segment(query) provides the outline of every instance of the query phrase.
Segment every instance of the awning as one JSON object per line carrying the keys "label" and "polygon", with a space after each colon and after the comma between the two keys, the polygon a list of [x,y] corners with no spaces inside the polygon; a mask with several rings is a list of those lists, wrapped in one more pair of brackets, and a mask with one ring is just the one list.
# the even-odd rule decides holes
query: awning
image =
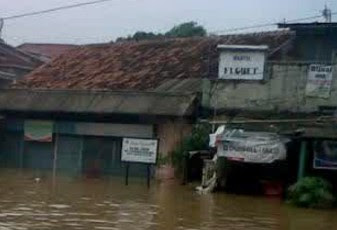
{"label": "awning", "polygon": [[13,112],[33,112],[60,113],[113,114],[147,115],[166,116],[193,116],[196,108],[196,102],[198,98],[197,94],[189,93],[168,93],[146,92],[124,91],[104,91],[82,90],[28,90],[10,89],[10,90],[0,90],[0,111],[3,112],[9,111]]}

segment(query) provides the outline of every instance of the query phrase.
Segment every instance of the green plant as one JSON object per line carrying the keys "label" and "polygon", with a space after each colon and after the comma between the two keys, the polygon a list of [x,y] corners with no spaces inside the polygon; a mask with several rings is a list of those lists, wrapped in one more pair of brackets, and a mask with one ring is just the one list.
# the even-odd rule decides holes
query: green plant
{"label": "green plant", "polygon": [[169,156],[162,156],[162,155],[160,152],[159,155],[157,163],[158,166],[166,165],[171,163],[171,160]]}
{"label": "green plant", "polygon": [[211,130],[209,125],[205,124],[198,124],[193,127],[191,134],[184,138],[180,145],[177,146],[175,150],[171,153],[173,166],[179,171],[180,173],[184,165],[184,159],[188,153],[190,151],[203,150],[208,149],[209,139],[209,135]]}
{"label": "green plant", "polygon": [[295,205],[300,207],[315,208],[332,208],[335,202],[335,198],[332,192],[332,185],[327,181],[321,178],[317,177],[305,177],[293,185],[289,187],[287,196],[287,200],[291,203]]}

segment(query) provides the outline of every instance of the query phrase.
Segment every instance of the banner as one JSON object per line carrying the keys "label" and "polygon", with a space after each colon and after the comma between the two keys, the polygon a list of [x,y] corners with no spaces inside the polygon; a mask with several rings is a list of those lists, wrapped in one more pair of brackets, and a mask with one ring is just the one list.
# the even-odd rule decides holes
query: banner
{"label": "banner", "polygon": [[158,140],[156,139],[149,139],[127,138],[123,138],[122,149],[121,157],[121,161],[128,162],[135,162],[142,163],[155,164],[157,159],[158,145]]}
{"label": "banner", "polygon": [[306,87],[306,96],[311,97],[325,98],[329,98],[330,97],[330,93],[332,82],[332,66],[322,65],[310,65],[309,67],[307,84]]}
{"label": "banner", "polygon": [[31,120],[26,120],[24,123],[24,137],[25,141],[29,141],[48,142],[52,142],[53,128],[53,122],[49,121]]}
{"label": "banner", "polygon": [[316,141],[314,144],[314,168],[317,169],[322,169],[337,170],[337,141],[329,141],[325,140],[323,141]]}
{"label": "banner", "polygon": [[246,132],[242,130],[227,130],[221,135],[219,144],[218,145],[218,155],[223,156],[231,160],[254,163],[272,163],[277,160],[286,160],[286,151],[285,142],[288,140],[280,138],[277,134],[270,133],[250,132]]}

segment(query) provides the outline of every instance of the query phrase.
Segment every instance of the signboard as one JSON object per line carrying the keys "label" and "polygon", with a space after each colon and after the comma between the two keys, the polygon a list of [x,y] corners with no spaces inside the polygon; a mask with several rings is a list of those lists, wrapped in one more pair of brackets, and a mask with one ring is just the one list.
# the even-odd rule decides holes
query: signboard
{"label": "signboard", "polygon": [[324,140],[322,141],[316,141],[314,144],[314,168],[317,169],[322,169],[337,170],[337,141],[332,141]]}
{"label": "signboard", "polygon": [[25,141],[29,141],[48,142],[52,142],[53,130],[53,122],[49,121],[33,120],[26,120],[24,123],[24,137]]}
{"label": "signboard", "polygon": [[227,130],[218,137],[218,155],[228,158],[231,160],[254,163],[272,163],[277,160],[286,160],[286,149],[285,145],[286,139],[282,139],[276,134],[270,133],[250,132],[246,132],[242,130]]}
{"label": "signboard", "polygon": [[262,80],[264,76],[265,56],[268,46],[222,46],[218,46],[221,50],[219,61],[219,79],[244,80]]}
{"label": "signboard", "polygon": [[311,97],[325,98],[329,98],[332,82],[332,66],[322,65],[318,65],[314,64],[316,65],[311,65],[309,66],[308,77],[306,88],[306,96]]}
{"label": "signboard", "polygon": [[128,138],[123,138],[121,160],[125,162],[146,163],[151,164],[155,164],[157,159],[158,145],[158,140],[156,139],[150,139]]}

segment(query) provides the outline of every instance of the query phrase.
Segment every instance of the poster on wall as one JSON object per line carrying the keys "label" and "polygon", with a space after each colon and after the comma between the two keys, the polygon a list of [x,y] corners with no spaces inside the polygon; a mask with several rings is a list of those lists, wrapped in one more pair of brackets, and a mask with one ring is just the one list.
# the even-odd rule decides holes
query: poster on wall
{"label": "poster on wall", "polygon": [[322,169],[337,170],[337,141],[334,141],[324,140],[322,141],[316,141],[314,144],[314,168],[317,169]]}
{"label": "poster on wall", "polygon": [[265,60],[266,52],[268,48],[267,46],[246,46],[224,45],[219,45],[217,49],[220,49],[219,68],[219,79],[238,80],[263,80],[264,76],[264,72]]}
{"label": "poster on wall", "polygon": [[306,96],[311,97],[325,98],[329,98],[330,96],[331,87],[332,83],[332,66],[324,65],[320,65],[314,64],[316,65],[310,65],[309,68],[307,81],[306,90]]}
{"label": "poster on wall", "polygon": [[25,120],[24,125],[24,140],[27,141],[47,142],[52,142],[53,132],[53,122],[49,121],[33,120]]}
{"label": "poster on wall", "polygon": [[123,138],[122,147],[121,160],[125,162],[145,163],[150,164],[155,164],[157,160],[158,146],[158,140],[156,139],[151,139],[131,138]]}

